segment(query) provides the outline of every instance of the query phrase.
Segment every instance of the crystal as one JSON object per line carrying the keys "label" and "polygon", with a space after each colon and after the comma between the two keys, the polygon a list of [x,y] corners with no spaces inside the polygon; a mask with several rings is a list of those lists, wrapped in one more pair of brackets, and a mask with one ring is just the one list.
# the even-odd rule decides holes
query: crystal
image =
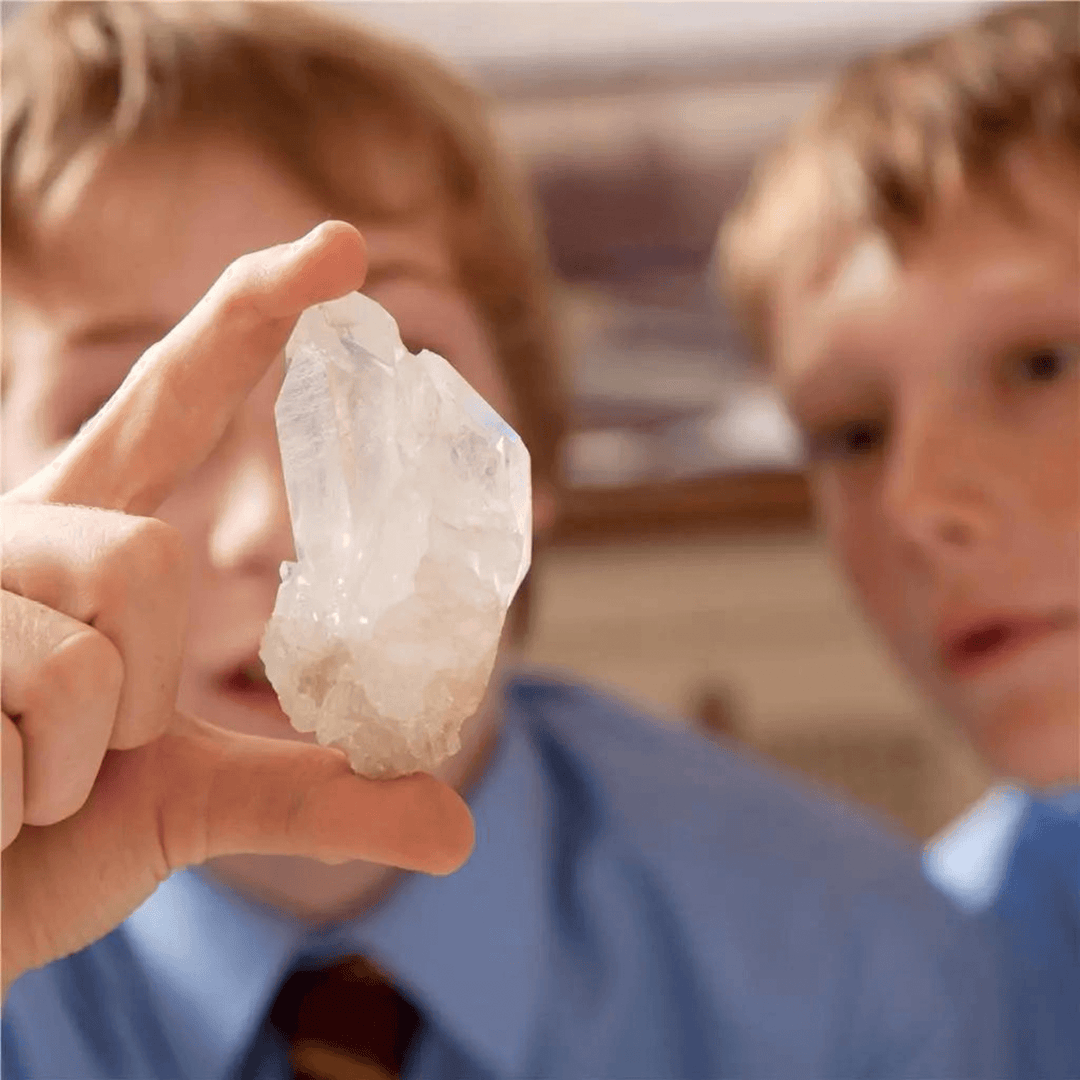
{"label": "crystal", "polygon": [[507,610],[529,566],[531,554],[530,460],[520,437],[444,358],[426,350],[414,355],[403,347],[395,320],[373,300],[356,293],[306,310],[286,347],[287,370],[275,412],[297,561],[282,563],[281,583],[260,651],[266,673],[294,727],[345,751],[355,772],[386,777],[431,769],[460,749],[460,726],[478,710],[490,679]]}

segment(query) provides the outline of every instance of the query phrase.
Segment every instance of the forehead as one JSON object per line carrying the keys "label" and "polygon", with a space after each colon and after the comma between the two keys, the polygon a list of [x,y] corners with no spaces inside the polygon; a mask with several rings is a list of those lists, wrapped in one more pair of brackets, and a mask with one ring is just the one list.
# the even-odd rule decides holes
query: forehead
{"label": "forehead", "polygon": [[[74,209],[39,237],[31,270],[17,268],[10,278],[14,290],[61,322],[122,320],[134,316],[172,326],[188,311],[230,262],[240,255],[298,238],[330,214],[301,184],[271,164],[259,150],[235,140],[205,137],[117,152],[99,170]],[[364,228],[373,274],[382,267],[409,262],[421,276],[450,277],[452,259],[433,216],[404,226]]]}
{"label": "forehead", "polygon": [[904,252],[903,260],[893,255],[884,237],[866,234],[846,249],[824,282],[791,282],[783,288],[777,302],[774,372],[780,388],[790,396],[822,374],[892,370],[893,374],[938,362],[941,351],[962,340],[970,346],[1058,308],[1076,309],[1080,302],[1080,192],[1074,181],[1047,172],[1025,180],[1021,203],[1011,208],[993,196],[964,195],[956,199]]}

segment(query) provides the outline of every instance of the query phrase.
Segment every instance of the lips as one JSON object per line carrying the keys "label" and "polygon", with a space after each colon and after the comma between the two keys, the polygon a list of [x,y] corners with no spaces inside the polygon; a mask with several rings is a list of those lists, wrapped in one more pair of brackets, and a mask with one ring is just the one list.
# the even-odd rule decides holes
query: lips
{"label": "lips", "polygon": [[1038,616],[1005,614],[988,616],[969,621],[959,629],[944,629],[938,638],[942,645],[942,656],[945,667],[956,677],[971,677],[1008,660],[1060,631],[1076,624],[1075,616]]}
{"label": "lips", "polygon": [[255,655],[224,674],[219,681],[220,687],[231,696],[239,698],[251,704],[256,704],[261,702],[277,704],[277,696],[267,677],[261,660]]}

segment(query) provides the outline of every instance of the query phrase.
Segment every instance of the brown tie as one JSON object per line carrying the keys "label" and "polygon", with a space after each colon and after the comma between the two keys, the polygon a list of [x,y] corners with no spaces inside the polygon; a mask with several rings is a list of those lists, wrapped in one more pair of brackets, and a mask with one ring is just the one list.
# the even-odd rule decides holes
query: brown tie
{"label": "brown tie", "polygon": [[349,957],[331,967],[313,971],[297,971],[286,981],[271,1010],[270,1022],[289,1043],[289,1061],[296,1080],[390,1080],[398,1078],[410,1043],[419,1027],[420,1015],[393,987],[383,974],[369,961],[361,957]]}

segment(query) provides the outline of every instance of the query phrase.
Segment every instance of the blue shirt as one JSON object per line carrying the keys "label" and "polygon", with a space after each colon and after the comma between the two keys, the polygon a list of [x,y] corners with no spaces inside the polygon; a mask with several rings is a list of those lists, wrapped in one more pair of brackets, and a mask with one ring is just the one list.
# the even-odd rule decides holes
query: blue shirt
{"label": "blue shirt", "polygon": [[962,819],[928,846],[923,856],[927,876],[970,913],[982,915],[994,926],[1001,941],[1016,1018],[1020,1075],[1058,1080],[1080,1079],[1080,788],[1036,796],[1010,783],[992,788]]}
{"label": "blue shirt", "polygon": [[479,838],[471,862],[450,878],[411,876],[372,913],[324,933],[243,900],[196,871],[174,875],[117,931],[77,955],[23,976],[11,990],[3,1021],[3,1076],[16,1078],[285,1080],[281,1048],[261,1033],[264,1015],[296,958],[362,951],[391,973],[426,1022],[405,1074],[427,1080],[516,1077],[755,1078],[774,1080],[1000,1077],[1008,1073],[998,1045],[1006,1039],[990,954],[979,928],[924,882],[917,854],[826,798],[809,794],[769,768],[581,687],[531,677],[508,686],[501,746],[471,801]]}

